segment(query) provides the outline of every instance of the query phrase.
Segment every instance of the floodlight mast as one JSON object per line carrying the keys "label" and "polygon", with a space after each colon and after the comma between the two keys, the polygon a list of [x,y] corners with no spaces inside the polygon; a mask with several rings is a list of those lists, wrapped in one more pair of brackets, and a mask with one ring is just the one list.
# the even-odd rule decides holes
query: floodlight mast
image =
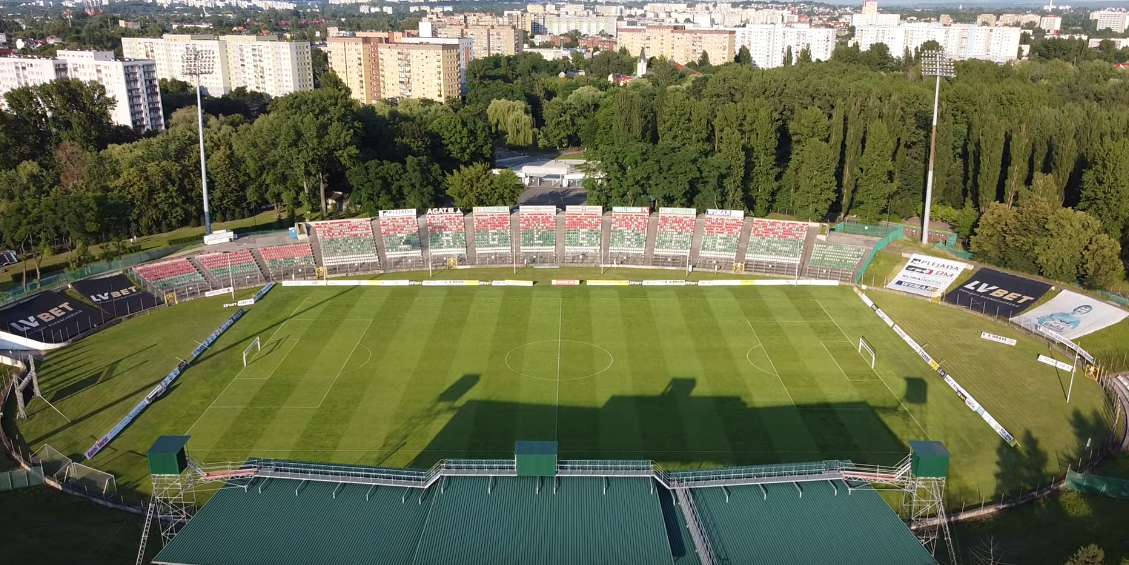
{"label": "floodlight mast", "polygon": [[922,230],[921,244],[929,246],[929,231],[936,144],[939,98],[939,91],[942,77],[949,78],[955,78],[955,72],[952,60],[946,57],[943,50],[926,50],[921,53],[922,76],[931,76],[936,77],[932,124],[931,142]]}
{"label": "floodlight mast", "polygon": [[215,52],[208,50],[202,50],[194,46],[187,46],[182,57],[182,74],[195,77],[196,87],[198,119],[201,175],[205,231],[205,235],[212,234],[206,174],[206,164],[201,93],[201,75],[213,74],[215,62]]}

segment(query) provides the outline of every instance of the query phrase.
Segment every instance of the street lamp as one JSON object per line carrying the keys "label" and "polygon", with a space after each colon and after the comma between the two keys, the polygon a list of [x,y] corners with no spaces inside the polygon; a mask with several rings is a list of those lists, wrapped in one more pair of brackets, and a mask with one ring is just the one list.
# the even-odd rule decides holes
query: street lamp
{"label": "street lamp", "polygon": [[936,148],[937,122],[939,98],[939,90],[942,77],[951,78],[956,77],[952,60],[946,57],[943,50],[926,50],[921,53],[922,76],[931,76],[936,77],[935,94],[933,109],[931,143],[927,181],[921,241],[923,245],[929,246],[929,232],[933,177]]}
{"label": "street lamp", "polygon": [[196,87],[199,135],[201,175],[205,231],[205,235],[212,234],[206,175],[206,164],[204,138],[203,119],[200,84],[202,75],[213,74],[215,62],[215,52],[210,50],[202,50],[189,44],[182,55],[182,74],[190,76],[194,76],[196,80]]}

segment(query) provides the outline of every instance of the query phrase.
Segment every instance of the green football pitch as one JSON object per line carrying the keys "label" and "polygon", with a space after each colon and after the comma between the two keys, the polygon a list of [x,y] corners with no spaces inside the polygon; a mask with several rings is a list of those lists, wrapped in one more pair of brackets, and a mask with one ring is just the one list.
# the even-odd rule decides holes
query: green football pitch
{"label": "green football pitch", "polygon": [[[1021,447],[1009,447],[847,287],[555,287],[543,284],[533,287],[277,287],[184,374],[173,389],[90,463],[118,475],[120,487],[147,491],[144,452],[159,434],[188,434],[193,457],[204,462],[240,461],[249,456],[427,468],[443,457],[511,458],[515,439],[559,440],[562,458],[652,459],[669,469],[844,458],[860,463],[895,464],[908,453],[907,440],[928,438],[943,441],[953,454],[949,498],[966,502],[1035,485],[1064,470],[1088,439],[1100,440],[1107,426],[1100,387],[1079,377],[1069,406],[1063,397],[1068,377],[1034,360],[1048,348],[1016,331],[952,308],[887,293],[870,296],[1015,435]],[[79,454],[119,419],[203,337],[229,315],[218,299],[193,301],[115,326],[52,356],[39,371],[46,396],[73,421],[70,425],[39,403],[19,430],[33,449],[46,442],[66,453]],[[1018,338],[1016,348],[980,340],[981,330]],[[243,351],[256,336],[262,343],[243,366]],[[872,345],[877,359],[857,350],[860,336]]]}

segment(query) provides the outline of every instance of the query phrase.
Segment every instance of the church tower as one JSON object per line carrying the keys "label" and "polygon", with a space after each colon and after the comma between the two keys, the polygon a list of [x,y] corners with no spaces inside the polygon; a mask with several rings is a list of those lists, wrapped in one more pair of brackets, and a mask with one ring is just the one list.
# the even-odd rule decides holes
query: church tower
{"label": "church tower", "polygon": [[635,76],[640,77],[644,76],[647,72],[648,61],[645,55],[645,48],[641,48],[638,60],[637,61],[636,72]]}

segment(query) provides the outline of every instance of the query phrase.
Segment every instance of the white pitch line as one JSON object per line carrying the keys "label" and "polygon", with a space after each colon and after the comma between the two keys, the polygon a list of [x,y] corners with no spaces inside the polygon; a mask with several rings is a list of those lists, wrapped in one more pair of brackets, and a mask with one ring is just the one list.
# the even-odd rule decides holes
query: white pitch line
{"label": "white pitch line", "polygon": [[[928,433],[908,408],[904,404],[901,399],[892,389],[875,369],[873,367],[872,370],[879,379],[898,402],[902,409],[906,411],[914,422],[925,435],[927,439],[931,439]],[[835,321],[834,319],[818,299],[815,299],[817,303],[829,318],[833,321]],[[850,338],[837,322],[835,324],[843,335],[849,342]]]}
{"label": "white pitch line", "polygon": [[825,350],[832,359],[844,377],[849,383],[852,380],[847,375],[835,358],[834,356],[826,346],[826,345],[821,339],[820,342],[822,346],[823,346]]}
{"label": "white pitch line", "polygon": [[746,320],[749,327],[765,354],[766,358],[769,362],[782,387],[794,408],[797,406],[790,394],[790,392],[787,387],[774,364],[763,342],[759,337],[752,324],[749,320]]}
{"label": "white pitch line", "polygon": [[[184,435],[189,435],[192,430],[203,418],[208,412],[239,377],[239,375],[246,369],[245,365],[229,382],[221,392],[205,410],[201,414]],[[281,329],[298,311],[310,297],[306,297],[298,305],[291,314],[278,327],[270,337],[266,343],[270,343]],[[255,353],[257,357],[259,352]]]}
{"label": "white pitch line", "polygon": [[364,332],[362,332],[350,353],[345,359],[345,361],[323,396],[321,400],[314,408],[320,408],[339,377],[345,372],[344,369],[350,359],[357,348],[360,345],[363,338],[371,326],[373,319],[369,319]]}

